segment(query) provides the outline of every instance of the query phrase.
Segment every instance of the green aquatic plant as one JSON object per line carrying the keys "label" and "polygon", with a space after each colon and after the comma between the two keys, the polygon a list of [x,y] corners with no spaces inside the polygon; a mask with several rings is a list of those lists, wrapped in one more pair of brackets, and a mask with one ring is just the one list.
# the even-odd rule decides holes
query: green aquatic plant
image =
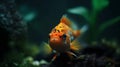
{"label": "green aquatic plant", "polygon": [[[23,18],[22,20],[21,16],[16,8],[16,4],[15,4],[14,0],[0,0],[0,34],[1,32],[0,37],[0,54],[1,52],[0,61],[0,67],[24,67],[20,65],[22,64],[24,59],[26,56],[30,56],[34,57],[35,55],[39,53],[39,47],[35,44],[29,42],[28,44],[27,33],[27,25],[24,21],[23,23]],[[29,67],[31,66],[26,66]],[[30,19],[32,19],[31,17]]]}
{"label": "green aquatic plant", "polygon": [[92,4],[90,5],[92,5],[92,9],[90,10],[86,9],[88,8],[83,7],[79,7],[71,9],[68,9],[69,14],[70,13],[79,15],[84,17],[87,21],[89,25],[89,32],[87,37],[87,41],[89,42],[96,41],[96,40],[101,33],[105,30],[107,30],[105,29],[112,25],[119,22],[120,20],[120,16],[119,16],[115,18],[113,18],[109,20],[107,20],[103,22],[100,23],[102,24],[97,25],[98,17],[101,12],[102,11],[107,7],[108,7],[110,1],[108,0],[92,0]]}

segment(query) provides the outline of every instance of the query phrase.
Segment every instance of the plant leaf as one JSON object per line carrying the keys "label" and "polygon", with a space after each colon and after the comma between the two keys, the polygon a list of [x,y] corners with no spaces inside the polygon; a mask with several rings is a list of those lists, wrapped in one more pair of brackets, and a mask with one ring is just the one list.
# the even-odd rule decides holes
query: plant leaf
{"label": "plant leaf", "polygon": [[25,22],[29,22],[33,20],[34,18],[35,20],[36,14],[37,16],[36,12],[30,12],[24,16],[23,19]]}
{"label": "plant leaf", "polygon": [[68,12],[72,14],[81,15],[87,19],[88,19],[88,10],[84,7],[74,7],[76,8],[71,8],[67,10]]}
{"label": "plant leaf", "polygon": [[108,27],[118,22],[119,20],[120,22],[120,16],[119,16],[115,18],[106,22],[104,22],[104,23],[100,25],[99,30],[99,34],[101,32]]}
{"label": "plant leaf", "polygon": [[109,4],[109,0],[92,0],[93,11],[94,10],[99,11],[108,6]]}

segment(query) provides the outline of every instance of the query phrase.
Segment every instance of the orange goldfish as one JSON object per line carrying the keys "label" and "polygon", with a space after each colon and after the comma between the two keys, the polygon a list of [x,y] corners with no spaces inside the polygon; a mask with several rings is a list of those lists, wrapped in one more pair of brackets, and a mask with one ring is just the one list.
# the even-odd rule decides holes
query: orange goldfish
{"label": "orange goldfish", "polygon": [[49,43],[50,47],[54,50],[56,50],[56,51],[61,53],[62,52],[67,52],[71,50],[75,50],[76,51],[80,49],[80,44],[78,44],[78,40],[77,42],[76,38],[79,37],[81,32],[79,31],[81,30],[73,30],[72,27],[72,22],[64,15],[61,19],[59,24],[53,28],[49,35]]}
{"label": "orange goldfish", "polygon": [[53,51],[51,50],[55,50],[57,53],[53,58],[52,60],[56,60],[54,59],[56,58],[58,53],[67,53],[70,57],[73,56],[78,57],[72,52],[71,51],[71,50],[77,52],[79,51],[81,47],[79,41],[77,39],[80,35],[82,33],[85,31],[85,28],[78,30],[74,30],[72,25],[75,25],[70,21],[72,20],[68,19],[66,15],[63,15],[61,19],[60,18],[60,23],[52,29],[50,33],[49,34],[49,43],[47,44],[48,43],[44,43],[44,47],[46,45],[47,48],[45,48],[46,50],[44,53],[50,54],[49,53]]}

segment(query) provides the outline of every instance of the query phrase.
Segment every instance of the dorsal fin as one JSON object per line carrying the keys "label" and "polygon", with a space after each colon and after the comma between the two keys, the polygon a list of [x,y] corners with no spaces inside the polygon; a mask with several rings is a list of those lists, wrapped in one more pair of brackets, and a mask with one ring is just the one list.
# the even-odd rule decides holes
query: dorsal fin
{"label": "dorsal fin", "polygon": [[75,21],[67,16],[68,15],[63,15],[61,19],[60,18],[60,23],[64,23],[65,24],[74,30],[77,30],[78,28],[78,27]]}
{"label": "dorsal fin", "polygon": [[63,23],[69,26],[70,28],[71,26],[71,22],[67,16],[68,15],[63,15],[61,19],[60,18],[60,23]]}

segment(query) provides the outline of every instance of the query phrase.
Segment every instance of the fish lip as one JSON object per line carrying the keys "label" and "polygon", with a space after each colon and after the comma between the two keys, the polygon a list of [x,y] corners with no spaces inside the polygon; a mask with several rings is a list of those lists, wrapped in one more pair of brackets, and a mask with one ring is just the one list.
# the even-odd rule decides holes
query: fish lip
{"label": "fish lip", "polygon": [[58,44],[62,42],[61,39],[57,37],[52,37],[54,38],[50,38],[49,43],[57,44],[58,42]]}

